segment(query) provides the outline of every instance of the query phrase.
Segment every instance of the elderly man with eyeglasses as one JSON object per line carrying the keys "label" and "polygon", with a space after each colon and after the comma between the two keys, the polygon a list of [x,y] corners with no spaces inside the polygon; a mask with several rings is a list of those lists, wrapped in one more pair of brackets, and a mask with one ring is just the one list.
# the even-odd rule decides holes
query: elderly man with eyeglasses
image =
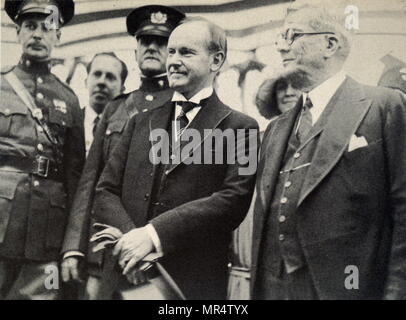
{"label": "elderly man with eyeglasses", "polygon": [[257,194],[254,213],[252,268],[252,298],[259,299],[406,299],[406,99],[404,94],[391,89],[365,86],[348,77],[341,69],[350,51],[350,43],[343,25],[324,9],[311,6],[303,6],[288,12],[277,46],[282,58],[284,67],[283,75],[294,86],[304,92],[297,105],[271,123],[265,132],[257,174]]}

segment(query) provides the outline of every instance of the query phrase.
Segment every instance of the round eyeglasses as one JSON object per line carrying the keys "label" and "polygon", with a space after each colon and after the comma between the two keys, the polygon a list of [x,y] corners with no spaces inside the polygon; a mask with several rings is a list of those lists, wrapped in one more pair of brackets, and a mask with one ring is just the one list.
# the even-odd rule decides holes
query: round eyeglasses
{"label": "round eyeglasses", "polygon": [[280,33],[277,37],[277,41],[276,39],[275,44],[276,45],[282,40],[289,46],[298,38],[305,35],[311,35],[330,34],[336,34],[333,32],[302,32],[296,31],[293,29],[287,29],[284,33]]}

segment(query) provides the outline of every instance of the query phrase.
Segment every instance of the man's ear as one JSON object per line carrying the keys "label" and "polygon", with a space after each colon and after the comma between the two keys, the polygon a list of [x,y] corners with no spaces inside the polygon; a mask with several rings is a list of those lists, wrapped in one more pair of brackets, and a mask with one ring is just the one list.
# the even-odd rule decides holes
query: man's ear
{"label": "man's ear", "polygon": [[120,94],[121,92],[121,94],[124,93],[124,92],[126,89],[125,85],[122,85],[121,88]]}
{"label": "man's ear", "polygon": [[327,44],[325,53],[325,57],[330,57],[334,55],[340,46],[339,40],[337,36],[335,35],[326,35]]}
{"label": "man's ear", "polygon": [[21,30],[21,25],[18,24],[15,26],[17,35],[19,35],[19,34]]}
{"label": "man's ear", "polygon": [[225,56],[224,52],[220,51],[214,54],[213,53],[213,57],[212,62],[210,68],[212,72],[218,72],[221,68],[225,60]]}

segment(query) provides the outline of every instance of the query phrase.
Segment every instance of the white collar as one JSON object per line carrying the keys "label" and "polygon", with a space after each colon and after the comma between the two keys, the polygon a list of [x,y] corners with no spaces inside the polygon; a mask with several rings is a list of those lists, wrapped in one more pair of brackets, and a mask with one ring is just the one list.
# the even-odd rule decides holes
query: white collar
{"label": "white collar", "polygon": [[333,76],[329,78],[308,93],[303,93],[303,104],[304,104],[308,94],[312,102],[313,106],[310,110],[313,120],[313,125],[317,121],[327,105],[333,96],[344,81],[346,77],[345,72],[341,70]]}
{"label": "white collar", "polygon": [[201,101],[209,97],[213,94],[213,90],[214,91],[212,86],[210,86],[204,88],[198,92],[190,99],[189,100],[184,97],[184,95],[176,91],[174,93],[172,99],[173,102],[184,101],[189,101],[198,104],[200,104]]}
{"label": "white collar", "polygon": [[89,122],[93,123],[95,119],[99,116],[90,105],[86,107],[85,108],[85,119]]}

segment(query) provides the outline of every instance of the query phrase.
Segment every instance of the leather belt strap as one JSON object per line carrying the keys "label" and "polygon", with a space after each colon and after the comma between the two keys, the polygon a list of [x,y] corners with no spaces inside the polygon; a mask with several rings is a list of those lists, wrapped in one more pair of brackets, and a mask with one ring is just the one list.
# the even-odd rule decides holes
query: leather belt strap
{"label": "leather belt strap", "polygon": [[56,162],[43,156],[39,156],[35,158],[26,158],[14,156],[6,155],[0,155],[0,167],[9,167],[15,169],[19,171],[33,174],[40,177],[58,181],[63,182],[63,173],[58,166]]}
{"label": "leather belt strap", "polygon": [[10,72],[5,75],[5,78],[9,83],[15,92],[20,98],[24,103],[31,113],[33,117],[37,122],[43,129],[47,137],[52,145],[58,145],[58,139],[53,134],[51,130],[43,118],[42,111],[36,106],[35,101],[31,95],[23,84],[18,78],[14,72]]}

